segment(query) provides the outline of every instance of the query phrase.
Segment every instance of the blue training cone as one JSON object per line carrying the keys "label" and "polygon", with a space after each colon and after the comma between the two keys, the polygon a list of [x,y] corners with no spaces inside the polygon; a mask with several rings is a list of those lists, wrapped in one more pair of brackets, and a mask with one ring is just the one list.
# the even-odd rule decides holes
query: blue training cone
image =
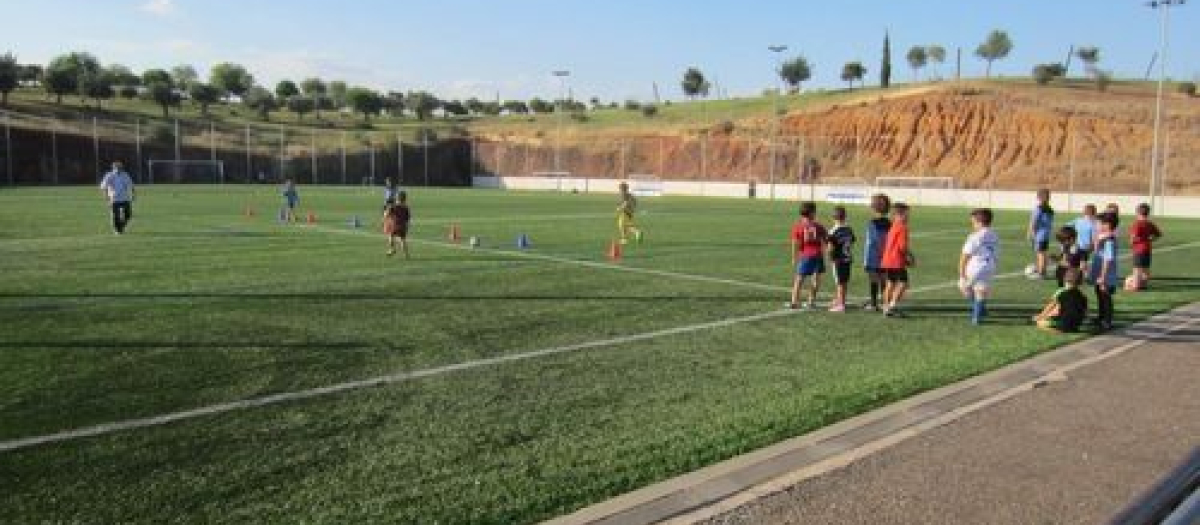
{"label": "blue training cone", "polygon": [[358,215],[356,215],[351,217],[349,221],[349,226],[356,229],[362,227],[362,223]]}
{"label": "blue training cone", "polygon": [[531,243],[528,234],[520,234],[517,239],[516,245],[518,249],[522,249],[522,250],[531,248]]}

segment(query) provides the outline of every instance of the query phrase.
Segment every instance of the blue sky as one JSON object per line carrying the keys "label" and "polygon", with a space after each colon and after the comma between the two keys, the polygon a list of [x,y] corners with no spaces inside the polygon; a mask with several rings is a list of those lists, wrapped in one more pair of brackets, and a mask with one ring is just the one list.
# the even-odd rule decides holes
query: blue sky
{"label": "blue sky", "polygon": [[[939,43],[950,51],[942,74],[953,75],[954,49],[962,46],[964,75],[982,75],[983,65],[971,53],[991,28],[1007,29],[1016,44],[1012,56],[993,67],[996,74],[1027,75],[1033,63],[1062,60],[1071,44],[1092,44],[1102,48],[1102,66],[1122,77],[1142,76],[1159,43],[1158,13],[1138,0],[1001,0],[986,2],[963,0],[849,0],[818,2],[794,0],[689,1],[675,0],[339,0],[0,0],[5,19],[0,51],[12,50],[22,62],[45,62],[57,53],[75,50],[94,52],[106,63],[119,62],[137,69],[192,63],[203,72],[216,62],[231,61],[247,65],[261,82],[272,84],[279,79],[318,76],[384,89],[430,89],[445,97],[520,98],[556,96],[558,86],[550,71],[568,68],[572,92],[578,97],[600,96],[605,99],[651,98],[656,81],[667,98],[680,98],[678,78],[687,66],[698,66],[733,95],[757,93],[774,83],[775,60],[765,48],[772,43],[789,45],[788,55],[803,54],[816,65],[811,87],[839,86],[840,66],[850,60],[863,60],[875,82],[884,28],[892,33],[896,79],[911,79],[903,57],[909,46]],[[1173,10],[1169,75],[1191,80],[1200,74],[1200,2]]]}

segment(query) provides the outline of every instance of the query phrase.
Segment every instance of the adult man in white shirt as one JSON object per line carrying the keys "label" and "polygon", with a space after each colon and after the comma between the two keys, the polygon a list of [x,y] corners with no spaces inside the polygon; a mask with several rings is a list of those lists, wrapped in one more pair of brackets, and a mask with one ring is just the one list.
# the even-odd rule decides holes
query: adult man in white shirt
{"label": "adult man in white shirt", "polygon": [[99,187],[109,202],[111,211],[114,231],[115,235],[122,235],[132,217],[132,206],[135,196],[134,184],[129,174],[125,172],[121,162],[113,162],[111,171],[104,175]]}
{"label": "adult man in white shirt", "polygon": [[978,325],[982,323],[987,314],[986,302],[990,291],[992,281],[997,273],[1000,241],[991,227],[993,220],[993,210],[985,208],[974,210],[971,215],[974,230],[968,237],[964,244],[959,266],[960,277],[959,284],[960,290],[972,303],[971,323]]}

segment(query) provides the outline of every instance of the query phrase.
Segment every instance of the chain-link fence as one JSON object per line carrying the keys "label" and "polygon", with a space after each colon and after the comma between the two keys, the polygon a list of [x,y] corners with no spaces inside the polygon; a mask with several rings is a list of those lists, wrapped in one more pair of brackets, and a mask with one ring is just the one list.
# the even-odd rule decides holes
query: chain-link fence
{"label": "chain-link fence", "polygon": [[[1150,142],[1114,143],[1083,133],[1071,133],[1048,142],[1023,134],[935,135],[918,134],[815,136],[784,136],[772,141],[767,137],[714,135],[652,136],[624,139],[557,140],[553,139],[496,141],[477,138],[473,142],[475,175],[524,176],[565,176],[604,179],[651,175],[664,180],[753,182],[765,184],[827,183],[833,181],[873,183],[879,179],[948,179],[954,188],[969,189],[1026,190],[1046,187],[1060,192],[1138,194],[1150,191]],[[1164,159],[1159,194],[1200,196],[1200,132],[1167,128],[1163,135]]]}
{"label": "chain-link fence", "polygon": [[418,141],[396,131],[356,130],[325,130],[265,123],[250,125],[235,125],[193,120],[155,120],[117,121],[85,116],[55,118],[0,111],[0,184],[19,185],[94,184],[112,161],[123,161],[139,183],[273,183],[289,178],[308,184],[378,184],[390,177],[406,185],[468,186],[472,172],[471,142],[460,139],[438,139],[417,133]]}

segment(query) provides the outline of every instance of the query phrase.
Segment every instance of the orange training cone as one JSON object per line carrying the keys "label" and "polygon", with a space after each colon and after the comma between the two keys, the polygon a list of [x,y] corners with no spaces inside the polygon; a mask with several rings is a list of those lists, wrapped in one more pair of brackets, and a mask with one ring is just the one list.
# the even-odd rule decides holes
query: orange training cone
{"label": "orange training cone", "polygon": [[451,224],[448,236],[448,238],[451,242],[456,243],[461,242],[461,234],[459,225],[456,222],[455,224]]}
{"label": "orange training cone", "polygon": [[310,224],[316,224],[317,220],[315,213],[311,211],[309,211],[307,215],[307,222]]}
{"label": "orange training cone", "polygon": [[622,257],[622,249],[620,243],[617,241],[612,241],[610,246],[608,255],[610,260],[619,261]]}
{"label": "orange training cone", "polygon": [[247,218],[253,218],[255,215],[255,211],[253,207],[251,206],[246,206],[244,213]]}

